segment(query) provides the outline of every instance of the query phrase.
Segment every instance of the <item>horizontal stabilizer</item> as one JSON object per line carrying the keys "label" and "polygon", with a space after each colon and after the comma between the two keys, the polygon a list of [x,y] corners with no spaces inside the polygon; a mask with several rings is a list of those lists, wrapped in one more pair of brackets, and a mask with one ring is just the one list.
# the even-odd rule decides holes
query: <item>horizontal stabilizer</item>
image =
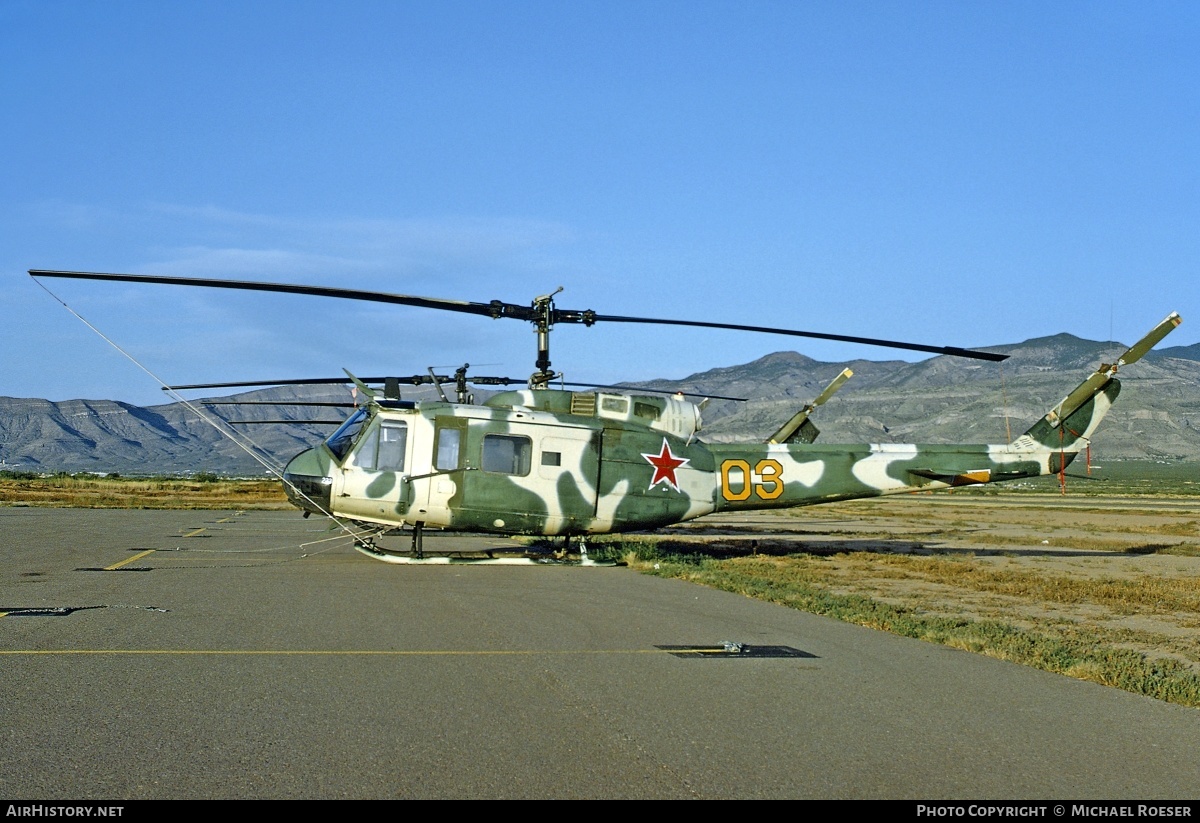
{"label": "horizontal stabilizer", "polygon": [[916,476],[945,483],[952,486],[974,485],[988,483],[993,479],[991,469],[983,469],[971,471],[957,472],[932,469],[908,469],[909,473]]}

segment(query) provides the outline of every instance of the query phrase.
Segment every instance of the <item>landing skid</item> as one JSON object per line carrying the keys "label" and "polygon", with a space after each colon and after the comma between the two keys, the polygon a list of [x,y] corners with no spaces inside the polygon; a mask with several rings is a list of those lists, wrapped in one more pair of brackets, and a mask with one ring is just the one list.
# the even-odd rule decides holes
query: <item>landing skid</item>
{"label": "landing skid", "polygon": [[564,542],[562,553],[547,553],[536,556],[497,556],[502,550],[486,550],[482,552],[467,552],[430,556],[426,555],[421,544],[420,528],[414,532],[413,547],[406,553],[388,551],[378,546],[372,538],[359,538],[354,541],[355,550],[373,559],[392,564],[413,565],[442,565],[459,564],[549,566],[613,567],[625,564],[615,561],[595,561],[588,557],[586,546],[581,543],[579,553],[575,558],[568,554],[569,540]]}
{"label": "landing skid", "polygon": [[464,564],[496,565],[547,566],[612,567],[623,565],[615,561],[594,561],[586,556],[578,559],[547,557],[542,558],[520,557],[482,557],[458,555],[446,555],[417,557],[405,554],[396,554],[366,547],[356,543],[354,547],[359,552],[373,559],[392,564],[413,565],[441,565]]}

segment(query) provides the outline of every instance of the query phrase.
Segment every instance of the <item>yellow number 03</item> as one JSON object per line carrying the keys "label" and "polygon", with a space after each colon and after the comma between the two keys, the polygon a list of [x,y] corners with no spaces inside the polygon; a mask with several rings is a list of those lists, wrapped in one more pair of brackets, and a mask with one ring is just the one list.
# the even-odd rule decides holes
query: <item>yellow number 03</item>
{"label": "yellow number 03", "polygon": [[[721,470],[722,495],[726,501],[742,501],[748,499],[752,493],[765,500],[771,500],[780,496],[785,488],[782,478],[782,465],[774,459],[763,459],[756,464],[752,472],[748,461],[740,459],[731,459],[722,462]],[[734,485],[740,486],[740,490],[734,491]]]}

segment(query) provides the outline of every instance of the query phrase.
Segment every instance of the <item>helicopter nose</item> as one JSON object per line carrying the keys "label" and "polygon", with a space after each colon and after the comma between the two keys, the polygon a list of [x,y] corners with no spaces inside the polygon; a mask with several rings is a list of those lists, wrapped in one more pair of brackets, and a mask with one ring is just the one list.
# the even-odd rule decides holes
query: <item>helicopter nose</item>
{"label": "helicopter nose", "polygon": [[290,503],[306,513],[323,514],[330,513],[332,477],[328,472],[328,463],[318,449],[306,449],[291,459],[285,467],[283,474],[284,490]]}

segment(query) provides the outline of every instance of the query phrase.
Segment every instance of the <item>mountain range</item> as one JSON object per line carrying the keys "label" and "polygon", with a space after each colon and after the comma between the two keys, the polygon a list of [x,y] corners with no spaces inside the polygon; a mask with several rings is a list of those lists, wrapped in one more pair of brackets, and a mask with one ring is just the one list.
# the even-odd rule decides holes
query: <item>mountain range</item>
{"label": "mountain range", "polygon": [[[777,352],[746,364],[713,369],[678,380],[657,380],[627,385],[748,398],[746,402],[715,400],[705,405],[701,438],[711,442],[762,441],[847,367],[855,376],[811,418],[821,430],[820,442],[1004,443],[1021,434],[1100,364],[1118,358],[1125,346],[1060,334],[991,349],[1011,356],[1002,365],[942,356],[918,362],[857,360],[841,363],[820,362],[793,351]],[[347,409],[307,406],[205,405],[203,400],[143,407],[107,400],[52,401],[0,397],[0,469],[45,473],[83,471],[140,475],[209,472],[239,475],[263,474],[267,467],[201,417],[246,421],[293,420],[232,427],[264,452],[267,462],[277,466],[330,433],[334,426],[306,421],[340,419]],[[1154,351],[1120,373],[1123,393],[1094,439],[1093,449],[1103,458],[1200,461],[1200,344]],[[351,402],[347,387],[274,387],[211,400]],[[408,399],[429,399],[433,392],[427,387],[405,392]]]}

